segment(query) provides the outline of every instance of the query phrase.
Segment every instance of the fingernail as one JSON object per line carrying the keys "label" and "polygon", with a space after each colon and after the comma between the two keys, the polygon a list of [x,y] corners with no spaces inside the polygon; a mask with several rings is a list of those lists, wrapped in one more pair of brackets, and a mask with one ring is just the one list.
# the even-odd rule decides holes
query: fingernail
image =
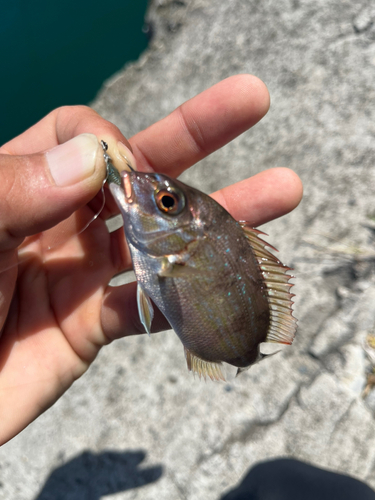
{"label": "fingernail", "polygon": [[70,186],[90,177],[94,173],[99,151],[102,151],[96,136],[95,135],[86,133],[78,136],[52,149],[45,154],[51,175],[57,186]]}
{"label": "fingernail", "polygon": [[131,166],[134,170],[137,170],[136,161],[134,156],[128,147],[123,144],[120,140],[117,144],[118,150],[120,154],[125,160],[127,164]]}

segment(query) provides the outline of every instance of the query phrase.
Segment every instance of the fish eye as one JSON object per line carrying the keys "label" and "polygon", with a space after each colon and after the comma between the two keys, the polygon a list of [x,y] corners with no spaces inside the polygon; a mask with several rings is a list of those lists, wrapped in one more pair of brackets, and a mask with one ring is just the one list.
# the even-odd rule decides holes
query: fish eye
{"label": "fish eye", "polygon": [[170,187],[164,188],[156,192],[155,197],[156,203],[158,208],[163,212],[172,215],[178,215],[183,209],[185,205],[185,198],[183,193],[175,188]]}

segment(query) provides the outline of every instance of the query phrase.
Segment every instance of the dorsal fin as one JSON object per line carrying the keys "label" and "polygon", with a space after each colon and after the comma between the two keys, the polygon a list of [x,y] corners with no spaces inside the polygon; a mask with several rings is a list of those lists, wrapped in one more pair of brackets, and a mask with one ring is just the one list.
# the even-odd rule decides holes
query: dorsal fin
{"label": "dorsal fin", "polygon": [[258,236],[265,233],[251,227],[244,221],[239,221],[241,226],[252,247],[259,264],[267,289],[268,299],[270,307],[270,324],[266,339],[266,342],[272,342],[286,344],[291,344],[294,338],[297,326],[297,321],[292,314],[292,307],[293,303],[292,298],[294,294],[290,293],[290,288],[294,285],[288,282],[293,276],[286,274],[292,268],[285,266],[270,252],[264,247],[268,246],[277,252],[277,250]]}
{"label": "dorsal fin", "polygon": [[211,380],[220,380],[225,381],[225,378],[222,372],[221,367],[221,363],[210,362],[203,360],[194,354],[189,351],[186,347],[184,347],[185,355],[189,371],[193,371],[193,372],[198,374],[200,378],[202,377],[206,380],[207,375]]}

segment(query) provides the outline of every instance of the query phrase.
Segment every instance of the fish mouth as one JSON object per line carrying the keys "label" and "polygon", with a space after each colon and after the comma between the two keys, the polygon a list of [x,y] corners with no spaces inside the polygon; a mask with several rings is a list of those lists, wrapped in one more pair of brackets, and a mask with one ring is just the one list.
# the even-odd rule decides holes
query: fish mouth
{"label": "fish mouth", "polygon": [[146,173],[131,171],[121,171],[122,182],[122,186],[125,197],[126,204],[131,204],[136,201],[137,195],[134,189],[134,184],[139,183],[144,185],[147,184],[151,184],[155,190],[159,182],[157,180],[153,179],[153,177]]}
{"label": "fish mouth", "polygon": [[125,198],[126,202],[129,204],[133,203],[134,199],[134,193],[131,176],[132,178],[132,172],[123,171],[122,174],[123,186]]}

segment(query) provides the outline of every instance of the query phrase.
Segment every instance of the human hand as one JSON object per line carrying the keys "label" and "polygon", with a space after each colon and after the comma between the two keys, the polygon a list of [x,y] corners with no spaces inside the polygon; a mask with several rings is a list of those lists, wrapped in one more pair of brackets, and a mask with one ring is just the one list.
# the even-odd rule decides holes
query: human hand
{"label": "human hand", "polygon": [[[138,316],[134,283],[118,287],[109,287],[108,283],[114,275],[132,267],[122,231],[108,233],[104,220],[118,212],[115,204],[108,194],[105,208],[85,232],[75,234],[100,208],[100,194],[91,201],[100,188],[105,176],[105,166],[102,151],[96,138],[106,140],[114,165],[121,170],[126,168],[126,161],[134,161],[130,152],[117,142],[129,145],[118,129],[84,106],[57,109],[23,134],[0,148],[0,214],[0,330],[0,445],[14,436],[56,401],[89,366],[101,347],[114,339],[144,332]],[[166,118],[134,136],[130,141],[138,169],[144,171],[160,171],[174,177],[254,125],[268,110],[269,98],[266,86],[255,77],[240,75],[225,80],[185,103]],[[301,181],[289,169],[272,169],[212,194],[236,219],[246,220],[255,226],[287,213],[298,205],[302,195]],[[156,314],[153,324],[154,331],[169,328],[164,318]],[[52,227],[68,217],[63,225],[64,239],[60,238],[61,226]],[[86,178],[78,168],[79,164],[86,167]],[[46,154],[41,152],[60,145],[64,144]],[[21,255],[21,263],[17,267],[17,259]],[[66,241],[66,234],[74,235]]]}

